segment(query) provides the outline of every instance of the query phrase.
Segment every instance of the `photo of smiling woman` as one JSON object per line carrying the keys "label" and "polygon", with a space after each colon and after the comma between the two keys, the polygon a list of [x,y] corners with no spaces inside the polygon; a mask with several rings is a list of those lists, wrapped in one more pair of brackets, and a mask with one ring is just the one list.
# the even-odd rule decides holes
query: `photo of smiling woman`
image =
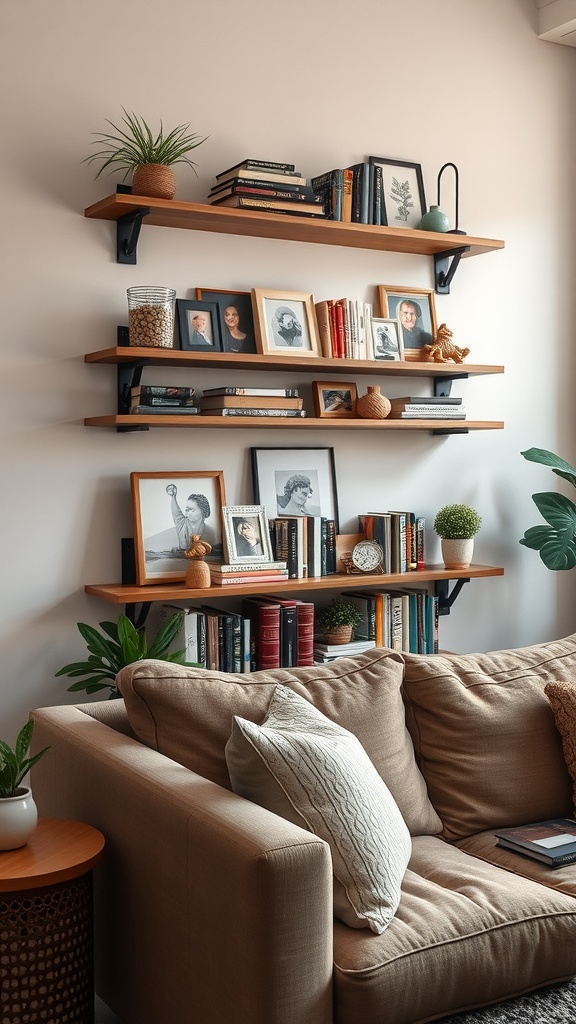
{"label": "photo of smiling woman", "polygon": [[196,298],[216,302],[219,310],[222,351],[233,353],[256,353],[254,325],[250,292],[243,292],[233,293],[214,289],[196,288]]}

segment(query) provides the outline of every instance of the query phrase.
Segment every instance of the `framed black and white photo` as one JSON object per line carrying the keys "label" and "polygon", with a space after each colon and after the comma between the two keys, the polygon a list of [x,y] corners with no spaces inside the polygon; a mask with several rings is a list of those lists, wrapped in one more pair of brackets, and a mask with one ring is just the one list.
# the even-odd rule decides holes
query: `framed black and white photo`
{"label": "framed black and white photo", "polygon": [[252,294],[257,350],[263,354],[276,354],[289,357],[291,355],[316,357],[321,354],[314,302],[312,294],[260,289],[253,289]]}
{"label": "framed black and white photo", "polygon": [[437,326],[434,291],[430,289],[418,289],[410,287],[379,285],[378,292],[381,317],[397,319],[400,325],[400,333],[404,351],[404,360],[426,361],[427,354],[424,346],[431,345],[436,334]]}
{"label": "framed black and white photo", "polygon": [[223,516],[225,551],[228,564],[259,563],[273,560],[270,536],[268,530],[264,505],[242,505],[240,506],[226,506],[222,509]]}
{"label": "framed black and white photo", "polygon": [[339,381],[312,381],[313,395],[315,414],[318,418],[354,418],[356,414],[357,387],[355,383],[343,383]]}
{"label": "framed black and white photo", "polygon": [[421,164],[405,161],[369,156],[371,177],[373,181],[376,167],[380,169],[378,173],[381,178],[381,189],[382,205],[381,216],[378,222],[386,226],[416,228],[426,211],[426,204]]}
{"label": "framed black and white photo", "polygon": [[338,533],[338,517],[334,449],[329,447],[315,448],[266,448],[251,448],[255,501],[265,506],[267,520],[283,515],[322,516],[335,521]]}
{"label": "framed black and white photo", "polygon": [[200,300],[189,300],[177,299],[176,303],[180,343],[180,347],[184,350],[200,352],[221,351],[221,344],[220,315],[218,303]]}
{"label": "framed black and white photo", "polygon": [[400,325],[398,319],[378,318],[371,318],[371,329],[373,348],[373,359],[380,361],[404,361],[404,347]]}
{"label": "framed black and white photo", "polygon": [[223,545],[221,521],[221,510],[225,503],[225,493],[223,471],[207,471],[193,472],[134,472],[130,474],[134,529],[134,541],[137,585],[184,580],[188,566],[186,555],[192,536],[198,535],[213,548],[206,557],[207,561],[223,562]]}
{"label": "framed black and white photo", "polygon": [[232,292],[224,290],[204,288],[196,288],[196,299],[217,302],[219,310],[219,319],[221,334],[221,347],[223,352],[240,353],[256,353],[255,331],[251,297],[251,292]]}

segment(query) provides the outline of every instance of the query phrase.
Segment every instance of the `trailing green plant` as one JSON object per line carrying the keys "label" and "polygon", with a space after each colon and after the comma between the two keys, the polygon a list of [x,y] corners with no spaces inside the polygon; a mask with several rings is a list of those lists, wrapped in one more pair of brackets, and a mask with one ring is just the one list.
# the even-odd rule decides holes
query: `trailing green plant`
{"label": "trailing green plant", "polygon": [[434,518],[434,528],[437,534],[443,539],[472,539],[480,529],[482,519],[478,512],[469,506],[462,504],[451,504],[440,509]]}
{"label": "trailing green plant", "polygon": [[82,161],[88,163],[99,160],[103,161],[102,167],[97,171],[96,178],[108,169],[109,173],[118,169],[125,170],[124,181],[130,172],[141,166],[148,164],[160,164],[166,166],[172,166],[178,163],[186,163],[195,171],[196,164],[186,155],[207,140],[196,133],[189,133],[190,124],[180,124],[166,135],[161,121],[158,134],[154,136],[146,121],[140,117],[123,109],[125,116],[121,119],[125,127],[120,127],[107,120],[114,132],[94,133],[97,137],[93,144],[103,147]]}
{"label": "trailing green plant", "polygon": [[348,625],[355,626],[361,621],[362,616],[356,605],[338,598],[334,598],[328,606],[321,611],[319,618],[320,625],[327,629]]}
{"label": "trailing green plant", "polygon": [[120,615],[117,623],[106,621],[98,624],[104,635],[92,626],[80,622],[76,624],[87,645],[89,656],[87,660],[68,664],[57,672],[56,676],[82,677],[68,687],[68,691],[84,690],[90,694],[107,687],[111,689],[110,697],[120,696],[115,684],[115,678],[120,669],[139,660],[154,659],[185,665],[185,649],[167,653],[182,626],[184,612],[176,612],[158,631],[150,644],[143,627],[137,629],[126,615]]}
{"label": "trailing green plant", "polygon": [[49,749],[50,745],[44,748],[31,758],[28,756],[32,739],[34,727],[34,720],[28,720],[19,733],[13,750],[5,741],[0,740],[0,798],[9,798],[15,796],[21,781],[30,770]]}
{"label": "trailing green plant", "polygon": [[[576,505],[570,498],[555,492],[539,492],[531,496],[538,510],[548,525],[541,525],[529,528],[520,540],[520,544],[537,551],[547,568],[556,571],[571,569],[576,565]],[[538,448],[531,448],[520,453],[529,461],[548,466],[556,474],[576,487],[576,469],[568,463],[550,451]]]}

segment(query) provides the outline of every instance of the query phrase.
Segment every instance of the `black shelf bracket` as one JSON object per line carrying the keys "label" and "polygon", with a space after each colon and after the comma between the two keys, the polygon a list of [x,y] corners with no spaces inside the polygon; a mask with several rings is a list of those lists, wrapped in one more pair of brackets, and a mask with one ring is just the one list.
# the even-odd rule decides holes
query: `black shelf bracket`
{"label": "black shelf bracket", "polygon": [[451,608],[461,591],[464,584],[470,582],[470,578],[460,578],[455,581],[452,591],[449,594],[449,580],[443,579],[435,582],[435,594],[438,598],[438,615],[446,615],[450,614]]}
{"label": "black shelf bracket", "polygon": [[[140,385],[143,367],[146,365],[145,360],[136,360],[126,363],[117,364],[117,415],[130,414],[130,394],[131,388]],[[127,347],[129,343],[128,328],[124,326],[117,326],[117,343],[119,347]],[[117,432],[147,431],[149,427],[135,422],[133,426],[120,426],[116,427]]]}
{"label": "black shelf bracket", "polygon": [[150,207],[142,207],[118,218],[117,223],[117,262],[122,264],[137,265],[137,247],[142,221],[150,212]]}
{"label": "black shelf bracket", "polygon": [[[132,537],[121,539],[121,581],[123,585],[136,585],[136,567],[134,541]],[[149,614],[152,602],[130,603],[125,605],[125,614],[137,630],[143,627]]]}
{"label": "black shelf bracket", "polygon": [[435,291],[439,294],[449,294],[451,283],[460,262],[461,257],[470,250],[470,246],[460,246],[460,247],[434,254],[435,284]]}

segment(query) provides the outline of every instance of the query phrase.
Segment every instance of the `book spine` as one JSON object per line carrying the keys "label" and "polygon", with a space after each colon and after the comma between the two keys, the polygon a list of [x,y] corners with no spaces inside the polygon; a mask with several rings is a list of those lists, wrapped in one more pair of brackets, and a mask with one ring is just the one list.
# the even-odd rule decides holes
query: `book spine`
{"label": "book spine", "polygon": [[286,668],[296,667],[297,663],[297,613],[295,604],[290,603],[281,605],[280,635],[281,651],[281,667]]}
{"label": "book spine", "polygon": [[257,658],[258,668],[263,670],[280,668],[280,605],[267,604],[259,608],[257,624],[258,624],[257,637]]}
{"label": "book spine", "polygon": [[[264,180],[283,184],[284,182],[302,186],[307,184],[307,178],[292,172],[286,172],[278,170],[269,171],[252,168],[245,169],[241,168],[234,171],[233,177],[258,181]],[[216,178],[217,181],[229,180],[221,175]],[[227,173],[223,172],[224,176]]]}
{"label": "book spine", "polygon": [[203,391],[203,397],[240,396],[282,397],[299,397],[298,389],[292,388],[279,389],[234,387],[230,386],[221,388],[207,389]]}
{"label": "book spine", "polygon": [[376,164],[373,169],[374,173],[373,190],[373,200],[372,223],[376,225],[386,225],[386,219],[383,207],[383,186],[382,167]]}
{"label": "book spine", "polygon": [[198,654],[197,660],[199,665],[205,669],[207,666],[206,629],[206,621],[204,613],[200,612],[199,611],[197,619],[197,632]]}
{"label": "book spine", "polygon": [[142,398],[153,399],[157,398],[164,399],[185,399],[192,398],[196,392],[194,387],[165,386],[140,385],[130,388],[131,396],[139,396]]}
{"label": "book spine", "polygon": [[350,223],[352,220],[352,199],[353,177],[353,171],[349,168],[345,168],[342,172],[342,221]]}
{"label": "book spine", "polygon": [[130,415],[197,415],[201,413],[198,407],[187,405],[181,405],[177,406],[171,405],[149,405],[139,404],[130,408]]}
{"label": "book spine", "polygon": [[312,665],[314,660],[313,648],[314,628],[314,604],[311,602],[302,602],[296,603],[297,621],[297,666],[301,667]]}
{"label": "book spine", "polygon": [[211,192],[209,199],[211,203],[217,202],[218,198],[223,198],[230,195],[244,196],[248,198],[260,196],[264,198],[288,199],[292,201],[321,202],[315,198],[315,194],[311,188],[300,186],[295,186],[291,189],[278,187],[266,187],[263,182],[261,186],[240,184],[234,185]]}
{"label": "book spine", "polygon": [[306,414],[305,410],[289,409],[270,409],[238,407],[228,407],[220,409],[213,409],[197,410],[201,415],[222,416],[246,416],[259,417],[263,416],[274,417],[282,417],[305,418]]}
{"label": "book spine", "polygon": [[202,396],[199,401],[201,410],[229,408],[251,408],[266,409],[270,408],[285,409],[303,409],[303,398],[299,397],[277,396],[251,396],[236,395],[232,396]]}
{"label": "book spine", "polygon": [[318,328],[321,345],[322,355],[327,358],[332,358],[332,342],[330,326],[330,319],[328,301],[321,301],[315,304]]}
{"label": "book spine", "polygon": [[310,188],[313,195],[314,190],[306,184],[298,184],[287,180],[277,181],[268,181],[264,179],[253,179],[245,177],[237,177],[234,176],[220,181],[211,189],[209,197],[210,199],[218,195],[221,195],[229,189],[237,187],[246,188],[257,188],[267,192],[272,191],[277,188],[281,188],[285,192],[291,193],[306,191]]}
{"label": "book spine", "polygon": [[211,572],[222,574],[240,573],[244,574],[248,572],[257,576],[261,570],[268,572],[274,570],[286,570],[286,564],[284,560],[266,562],[229,564],[218,564],[210,567]]}
{"label": "book spine", "polygon": [[240,169],[248,169],[263,170],[268,169],[276,171],[284,171],[289,173],[293,173],[296,165],[289,163],[270,161],[264,161],[253,159],[247,159],[220,174],[228,174]]}
{"label": "book spine", "polygon": [[334,520],[328,519],[327,522],[327,546],[326,565],[327,575],[336,572],[336,563],[337,559],[336,548],[336,526]]}

